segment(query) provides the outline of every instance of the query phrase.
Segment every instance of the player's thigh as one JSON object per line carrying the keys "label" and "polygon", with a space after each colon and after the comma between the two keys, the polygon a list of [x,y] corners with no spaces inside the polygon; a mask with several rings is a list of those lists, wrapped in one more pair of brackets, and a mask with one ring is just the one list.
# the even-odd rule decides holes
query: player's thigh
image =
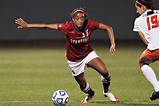
{"label": "player's thigh", "polygon": [[91,61],[87,63],[88,66],[94,69],[100,73],[107,73],[108,72],[106,67],[103,61],[98,57],[91,60]]}
{"label": "player's thigh", "polygon": [[147,50],[148,49],[144,50],[140,56],[139,61],[140,66],[142,66],[144,64],[149,64],[153,62],[153,60],[151,58],[152,53],[151,55]]}
{"label": "player's thigh", "polygon": [[139,60],[140,60],[145,57],[146,50],[144,50],[141,54],[139,58]]}

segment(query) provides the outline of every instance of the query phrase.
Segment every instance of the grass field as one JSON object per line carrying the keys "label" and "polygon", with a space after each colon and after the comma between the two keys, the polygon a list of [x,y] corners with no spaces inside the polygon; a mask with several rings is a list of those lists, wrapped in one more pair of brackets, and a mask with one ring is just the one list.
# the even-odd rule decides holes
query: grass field
{"label": "grass field", "polygon": [[[81,106],[80,101],[85,95],[79,88],[71,74],[67,66],[65,56],[65,49],[0,49],[0,106],[53,106],[51,99],[54,90],[63,89],[67,91],[69,95],[69,101],[68,106]],[[96,96],[93,101],[89,104],[83,106],[158,106],[160,101],[150,101],[149,97],[153,89],[149,83],[145,79],[138,67],[138,59],[140,54],[143,49],[139,48],[119,48],[115,54],[116,55],[110,55],[108,51],[104,48],[96,48],[97,53],[102,59],[106,64],[112,76],[111,87],[112,92],[119,97],[120,101],[119,103],[113,103],[104,98],[102,94],[102,87],[100,79],[98,73],[91,69],[85,70],[87,79],[91,86],[96,92]],[[158,77],[158,62],[151,65],[156,70],[156,74]]]}

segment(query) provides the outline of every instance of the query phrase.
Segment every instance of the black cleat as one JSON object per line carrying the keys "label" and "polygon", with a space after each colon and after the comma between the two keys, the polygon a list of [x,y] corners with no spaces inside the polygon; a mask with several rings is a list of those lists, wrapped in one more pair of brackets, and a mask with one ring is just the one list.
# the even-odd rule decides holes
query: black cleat
{"label": "black cleat", "polygon": [[151,95],[150,100],[153,100],[151,101],[158,99],[159,99],[159,91],[157,92],[154,91],[152,94],[152,97]]}

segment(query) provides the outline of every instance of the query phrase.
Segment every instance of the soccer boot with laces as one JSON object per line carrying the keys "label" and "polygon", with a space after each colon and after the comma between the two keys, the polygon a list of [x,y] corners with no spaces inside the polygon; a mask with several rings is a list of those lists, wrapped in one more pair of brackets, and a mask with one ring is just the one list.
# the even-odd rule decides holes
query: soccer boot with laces
{"label": "soccer boot with laces", "polygon": [[93,98],[95,95],[95,93],[92,94],[94,95],[89,95],[85,96],[85,98],[81,100],[81,104],[85,104],[90,102]]}
{"label": "soccer boot with laces", "polygon": [[153,100],[151,101],[158,99],[159,99],[159,91],[157,92],[153,91],[155,92],[152,92],[152,96],[151,94],[150,100]]}
{"label": "soccer boot with laces", "polygon": [[107,98],[112,102],[118,102],[120,100],[118,98],[111,93],[111,91],[106,91],[108,92],[103,92],[103,94],[105,97],[109,97]]}

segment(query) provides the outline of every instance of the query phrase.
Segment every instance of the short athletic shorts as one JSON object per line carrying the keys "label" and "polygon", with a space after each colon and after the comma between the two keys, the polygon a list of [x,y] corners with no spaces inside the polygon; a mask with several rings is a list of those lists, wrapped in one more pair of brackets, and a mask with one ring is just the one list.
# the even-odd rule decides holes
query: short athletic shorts
{"label": "short athletic shorts", "polygon": [[69,67],[71,71],[73,76],[77,76],[82,73],[83,73],[86,67],[87,62],[88,63],[93,59],[99,57],[95,52],[96,51],[93,51],[89,53],[85,58],[80,61],[76,62],[70,61],[68,60],[67,62]]}
{"label": "short athletic shorts", "polygon": [[148,49],[146,49],[145,52],[145,57],[150,60],[155,61],[155,60],[159,60],[159,49],[153,50],[152,51]]}

